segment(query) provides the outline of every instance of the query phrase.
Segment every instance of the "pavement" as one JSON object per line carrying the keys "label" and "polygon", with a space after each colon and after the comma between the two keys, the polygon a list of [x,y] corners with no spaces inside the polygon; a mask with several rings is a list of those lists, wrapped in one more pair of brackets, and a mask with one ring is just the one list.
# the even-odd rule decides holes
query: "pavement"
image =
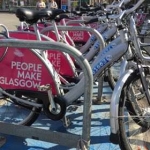
{"label": "pavement", "polygon": [[[111,95],[111,91],[109,87],[105,86],[103,86],[103,97],[104,97],[108,96],[106,102],[103,98],[104,101],[99,105],[93,105],[92,108],[91,132],[90,138],[91,138],[90,150],[120,150],[119,146],[117,145],[113,145],[109,140],[110,129],[109,122],[109,109],[110,103],[109,103]],[[67,117],[68,115],[71,121],[71,125],[67,128],[63,126],[62,122],[58,121],[53,121],[47,118],[46,117],[46,116],[41,114],[37,121],[33,124],[33,127],[37,128],[46,129],[44,130],[60,131],[64,133],[70,133],[74,134],[81,135],[82,129],[82,121],[83,117],[82,114],[83,110],[82,106],[80,107],[74,111],[73,109],[71,112],[67,112]],[[60,145],[48,142],[33,139],[27,138],[23,138],[16,136],[7,134],[2,134],[6,139],[6,143],[1,147],[0,148],[2,150],[74,150],[77,148],[70,148]],[[19,24],[19,21],[17,17],[16,17],[14,13],[7,13],[1,12],[0,14],[1,22],[0,24],[4,24],[8,29],[9,30],[16,30],[16,26],[20,25]],[[97,94],[97,87],[95,87],[93,93],[94,91],[95,97]],[[17,126],[16,128],[16,133],[17,131]]]}
{"label": "pavement", "polygon": [[[92,116],[91,121],[90,146],[89,150],[120,150],[119,146],[114,144],[110,143],[109,138],[110,132],[109,119],[110,117],[109,112],[110,104],[107,100],[107,102],[103,101],[100,105],[92,105]],[[63,124],[62,121],[53,121],[49,119],[43,114],[42,113],[36,121],[32,126],[32,127],[46,130],[47,132],[50,131],[66,133],[67,134],[82,135],[82,125],[83,118],[82,113],[83,115],[83,109],[82,104],[74,109],[74,107],[70,108],[67,109],[67,117],[70,121],[70,125],[66,128]],[[0,134],[6,138],[6,143],[0,147],[0,150],[80,150],[76,148],[71,148],[61,145],[58,144],[45,141],[37,140],[29,138],[25,138],[13,135],[14,134]],[[105,97],[105,95],[110,96],[111,96],[111,92],[109,87],[107,87],[103,86],[103,97]],[[27,132],[27,130],[23,130],[19,128],[16,126],[15,130],[16,134],[20,132],[21,130],[22,134]],[[97,94],[97,87],[95,86],[93,92],[95,97]],[[1,127],[1,133],[3,133],[3,127]],[[35,139],[40,139],[40,137],[38,138]],[[17,114],[16,112],[16,116],[17,118]],[[77,142],[77,146],[78,148],[78,144]],[[55,138],[55,136],[52,137]]]}
{"label": "pavement", "polygon": [[[2,24],[6,26],[8,30],[16,30],[16,25],[17,27],[20,23],[19,20],[15,15],[14,13],[10,13],[0,12],[0,16],[1,20],[0,18],[0,24]],[[3,28],[0,28],[0,32],[2,29]]]}

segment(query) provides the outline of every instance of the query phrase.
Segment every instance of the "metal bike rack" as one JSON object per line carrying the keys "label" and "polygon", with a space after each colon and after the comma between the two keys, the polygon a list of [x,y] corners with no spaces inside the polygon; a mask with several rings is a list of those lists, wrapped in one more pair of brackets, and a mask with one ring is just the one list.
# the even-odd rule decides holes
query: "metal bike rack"
{"label": "metal bike rack", "polygon": [[85,23],[85,20],[71,20],[67,21],[66,25],[79,23]]}
{"label": "metal bike rack", "polygon": [[[100,41],[101,45],[100,43],[100,50],[104,49],[105,45],[105,44],[104,40],[102,36],[97,30],[90,27],[80,26],[57,26],[58,30],[67,31],[86,31],[91,33],[95,35],[98,41]],[[101,102],[103,87],[103,79],[104,79],[102,75],[100,78],[99,76],[98,83],[98,92],[97,101]],[[50,30],[54,30],[55,29],[51,26],[49,27],[44,28],[41,32],[41,34],[45,32]]]}
{"label": "metal bike rack", "polygon": [[[66,25],[77,23],[83,23],[84,25],[85,21],[91,20],[89,19],[93,19],[93,16],[82,16],[83,19],[81,20],[68,20],[66,23]],[[99,22],[98,21],[98,23],[99,23]]]}
{"label": "metal bike rack", "polygon": [[[59,132],[48,131],[43,129],[39,129],[31,127],[24,126],[5,123],[4,122],[0,122],[0,133],[8,134],[26,138],[30,138],[49,142],[54,143],[65,146],[72,147],[77,147],[77,145],[81,145],[88,149],[90,144],[90,138],[91,118],[91,114],[92,98],[93,78],[92,71],[90,66],[87,60],[83,57],[81,53],[73,47],[67,45],[59,42],[41,41],[43,42],[37,41],[24,40],[12,39],[4,39],[0,40],[0,46],[8,47],[27,48],[31,48],[35,49],[46,50],[50,48],[54,50],[58,50],[70,54],[78,61],[81,66],[83,70],[84,76],[85,76],[84,81],[85,86],[84,93],[83,116],[83,122],[82,135],[78,135]],[[81,146],[80,149],[82,149]]]}
{"label": "metal bike rack", "polygon": [[[102,36],[97,30],[90,27],[80,26],[57,26],[58,30],[67,31],[86,31],[91,33],[95,35],[98,41],[100,41],[101,45],[100,43],[100,50],[101,50],[105,47],[105,43],[103,37]],[[51,26],[49,27],[47,27],[41,30],[41,34],[47,31],[53,30],[55,28]]]}

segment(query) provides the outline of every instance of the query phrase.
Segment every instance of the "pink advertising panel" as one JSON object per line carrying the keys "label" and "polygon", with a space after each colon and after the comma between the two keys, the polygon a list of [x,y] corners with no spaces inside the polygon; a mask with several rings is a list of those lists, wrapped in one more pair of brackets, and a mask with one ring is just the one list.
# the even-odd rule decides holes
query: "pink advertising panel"
{"label": "pink advertising panel", "polygon": [[0,65],[0,83],[2,88],[5,89],[19,89],[32,90],[37,91],[39,86],[42,85],[50,84],[52,89],[52,92],[54,95],[57,94],[57,89],[55,83],[52,76],[50,72],[41,60],[32,52],[28,49],[22,48],[8,48],[1,47],[0,50],[0,58],[2,58]]}
{"label": "pink advertising panel", "polygon": [[[64,76],[74,77],[75,75],[74,76],[74,71],[71,65],[70,64],[70,59],[69,61],[65,54],[59,51],[54,50],[50,50],[49,52],[48,50],[48,58],[58,73],[59,73],[63,76]],[[13,32],[14,31],[10,32],[10,37],[21,39],[36,40],[36,38],[35,34],[28,32],[19,32],[15,31]],[[44,40],[46,39],[41,39]]]}

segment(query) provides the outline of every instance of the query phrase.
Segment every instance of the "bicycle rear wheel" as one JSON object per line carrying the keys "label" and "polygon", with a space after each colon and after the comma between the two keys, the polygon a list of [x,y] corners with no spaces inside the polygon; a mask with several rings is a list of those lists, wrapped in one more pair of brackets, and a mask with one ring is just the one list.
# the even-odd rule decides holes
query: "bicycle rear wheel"
{"label": "bicycle rear wheel", "polygon": [[[144,90],[141,85],[142,85],[140,77],[140,75],[138,74],[133,73],[129,78],[122,92],[121,97],[119,104],[119,118],[118,116],[119,125],[120,145],[121,149],[126,150],[149,150],[150,144],[150,135],[149,137],[150,131],[150,106],[145,93]],[[147,73],[146,76],[148,87],[150,87],[149,84],[149,80],[148,80],[150,77]]]}
{"label": "bicycle rear wheel", "polygon": [[[20,125],[24,125],[29,126],[33,124],[35,122],[39,115],[41,110],[41,108],[38,108],[25,105],[18,102],[5,96],[0,99],[0,121],[4,122],[9,123]],[[21,98],[27,101],[38,102],[40,101],[36,98],[31,98],[20,95],[19,98]]]}

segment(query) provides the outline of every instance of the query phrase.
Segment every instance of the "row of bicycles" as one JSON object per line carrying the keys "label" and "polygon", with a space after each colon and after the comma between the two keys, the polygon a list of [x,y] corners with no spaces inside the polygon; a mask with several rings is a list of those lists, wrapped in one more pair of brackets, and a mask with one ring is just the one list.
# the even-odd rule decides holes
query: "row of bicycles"
{"label": "row of bicycles", "polygon": [[[20,21],[20,24],[15,31],[9,31],[5,25],[1,24],[3,30],[0,34],[0,40],[5,43],[9,41],[18,41],[18,45],[13,47],[9,46],[0,46],[0,66],[1,70],[0,75],[0,105],[0,117],[1,121],[21,125],[31,126],[42,112],[49,118],[54,121],[61,120],[65,117],[67,108],[73,105],[78,105],[78,99],[84,95],[85,83],[85,76],[81,64],[71,54],[53,49],[57,44],[77,51],[79,56],[83,56],[84,60],[88,61],[93,75],[93,83],[96,84],[99,78],[103,76],[105,81],[109,84],[113,91],[110,103],[110,120],[111,132],[110,139],[113,144],[118,144],[122,150],[150,150],[150,144],[149,131],[150,123],[150,107],[149,79],[150,69],[149,64],[150,58],[149,45],[149,15],[144,10],[144,5],[149,0],[140,0],[136,3],[133,3],[132,0],[123,0],[116,2],[116,1],[102,9],[102,7],[90,7],[86,8],[80,7],[80,11],[67,11],[59,9],[53,10],[44,9],[40,11],[37,11],[24,8],[18,8],[15,13]],[[35,40],[41,43],[48,42],[56,44],[47,50],[43,50],[42,47],[33,48],[29,48]],[[18,47],[20,41],[31,41],[29,44],[25,42],[26,46],[23,48]],[[119,69],[115,70],[117,65]]]}

